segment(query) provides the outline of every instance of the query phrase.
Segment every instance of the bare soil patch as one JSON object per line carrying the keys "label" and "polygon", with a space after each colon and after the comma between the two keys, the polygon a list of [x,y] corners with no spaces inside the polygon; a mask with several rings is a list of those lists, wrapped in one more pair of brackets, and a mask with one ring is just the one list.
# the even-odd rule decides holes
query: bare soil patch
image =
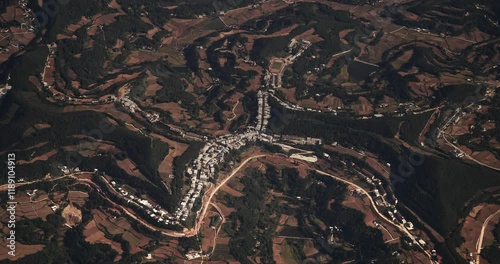
{"label": "bare soil patch", "polygon": [[81,223],[82,215],[82,214],[81,210],[80,210],[71,204],[70,204],[64,208],[62,212],[62,216],[65,218],[66,222],[66,224],[73,227]]}
{"label": "bare soil patch", "polygon": [[15,256],[12,256],[8,254],[9,249],[6,246],[8,242],[7,242],[6,238],[2,237],[0,241],[0,260],[8,259],[11,260],[17,260],[22,258],[28,255],[30,255],[42,250],[45,246],[46,245],[26,245],[19,242],[16,243],[16,247]]}

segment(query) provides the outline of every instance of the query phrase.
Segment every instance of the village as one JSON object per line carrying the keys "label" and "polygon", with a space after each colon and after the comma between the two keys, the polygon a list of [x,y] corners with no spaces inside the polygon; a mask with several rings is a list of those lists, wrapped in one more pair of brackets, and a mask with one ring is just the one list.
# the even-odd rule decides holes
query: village
{"label": "village", "polygon": [[[266,127],[269,121],[271,108],[268,104],[269,93],[265,91],[258,91],[258,106],[257,121],[255,126],[250,126],[239,134],[229,134],[205,141],[206,143],[197,157],[187,167],[185,173],[190,179],[189,188],[181,200],[175,211],[171,212],[147,200],[136,197],[112,180],[111,184],[116,192],[120,193],[127,201],[142,209],[147,215],[158,222],[169,226],[184,225],[192,213],[196,203],[200,201],[204,191],[216,178],[219,166],[226,161],[227,154],[231,151],[240,149],[249,143],[259,141],[274,144],[288,148],[295,148],[284,144],[289,143],[297,146],[304,145],[323,145],[322,139],[308,137],[304,138],[290,135],[266,135]],[[369,187],[369,192],[359,188],[350,195],[359,196],[369,195],[385,220],[389,222],[405,233],[408,238],[405,243],[409,246],[415,245],[423,249],[428,247],[426,241],[413,232],[414,226],[412,222],[408,221],[396,208],[398,200],[394,195],[392,190],[385,190],[381,180],[372,175],[367,175],[354,164],[347,165],[344,161],[343,166],[352,168],[357,174],[359,178],[366,182]],[[317,157],[310,154],[293,154],[289,157],[296,159],[314,163],[318,161]],[[191,252],[185,256],[189,259],[196,259],[203,256],[202,252]],[[379,227],[382,223],[376,222],[374,227]],[[358,150],[359,155],[364,155],[363,151]],[[328,159],[328,154],[323,157]],[[340,145],[334,143],[334,147]],[[431,254],[435,254],[434,249]]]}
{"label": "village", "polygon": [[193,160],[187,168],[186,173],[190,178],[191,183],[187,192],[182,199],[175,211],[171,213],[158,205],[153,205],[150,201],[136,197],[128,192],[122,186],[111,180],[111,186],[129,202],[133,202],[135,206],[141,209],[148,215],[159,223],[163,223],[167,225],[174,225],[185,224],[187,219],[191,213],[195,204],[203,194],[203,189],[210,184],[210,180],[216,176],[218,166],[225,161],[226,155],[232,150],[237,150],[244,146],[249,142],[253,142],[260,141],[268,143],[273,143],[273,136],[264,133],[270,117],[270,107],[267,102],[268,98],[268,93],[259,91],[259,104],[258,109],[257,122],[255,126],[251,126],[239,134],[229,134],[218,137],[214,139],[206,140],[205,144],[197,158]]}

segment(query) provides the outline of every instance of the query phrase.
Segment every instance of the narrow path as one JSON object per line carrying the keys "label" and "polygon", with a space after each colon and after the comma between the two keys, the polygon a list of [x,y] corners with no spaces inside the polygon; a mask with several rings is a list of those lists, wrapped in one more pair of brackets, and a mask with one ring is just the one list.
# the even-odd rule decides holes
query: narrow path
{"label": "narrow path", "polygon": [[231,121],[235,118],[236,118],[237,115],[234,113],[236,112],[234,112],[239,103],[239,99],[233,107],[232,110],[233,117],[227,120],[230,121]]}
{"label": "narrow path", "polygon": [[313,238],[307,237],[303,237],[287,236],[277,236],[281,238],[292,239],[307,240],[314,240]]}
{"label": "narrow path", "polygon": [[394,238],[392,234],[390,232],[385,226],[381,224],[380,226],[381,226],[383,230],[384,230],[388,233],[391,238],[390,242],[391,241],[395,239]]}
{"label": "narrow path", "polygon": [[372,66],[379,68],[380,66],[376,64],[371,63],[361,60],[356,57],[355,56],[354,61],[366,64]]}
{"label": "narrow path", "polygon": [[334,57],[348,53],[352,51],[352,47],[351,49],[341,52],[337,53],[332,55],[331,58],[335,58]]}
{"label": "narrow path", "polygon": [[221,209],[218,207],[216,203],[212,203],[211,201],[210,205],[214,207],[217,211],[221,218],[221,221],[218,228],[217,228],[214,236],[212,249],[211,253],[212,255],[215,251],[215,250],[217,243],[217,239],[221,229],[223,225],[226,221]]}

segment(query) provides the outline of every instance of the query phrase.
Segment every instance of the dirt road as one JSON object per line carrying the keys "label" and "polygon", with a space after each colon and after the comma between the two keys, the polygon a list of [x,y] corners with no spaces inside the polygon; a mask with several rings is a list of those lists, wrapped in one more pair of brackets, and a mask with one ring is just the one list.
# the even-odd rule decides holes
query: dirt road
{"label": "dirt road", "polygon": [[[366,190],[356,184],[339,177],[324,171],[319,170],[315,170],[316,172],[333,178],[346,184],[353,186],[357,189],[358,189],[365,195],[369,198],[371,204],[374,211],[379,217],[383,219],[388,223],[392,225],[398,229],[400,231],[409,237],[413,240],[415,240],[413,235],[403,226],[398,224],[396,224],[390,220],[384,215],[379,211],[373,199]],[[416,243],[421,249],[429,258],[430,263],[434,263],[431,258],[431,253],[427,250],[426,250],[418,243]]]}
{"label": "dirt road", "polygon": [[211,201],[213,197],[221,187],[227,183],[233,176],[235,176],[238,171],[246,165],[246,163],[247,163],[253,159],[268,156],[265,154],[259,154],[261,155],[256,155],[249,157],[242,162],[237,168],[233,170],[229,176],[228,176],[223,180],[213,189],[208,192],[205,196],[208,196],[207,200],[203,202],[201,213],[199,217],[198,221],[195,227],[196,233],[198,233],[202,223],[206,215],[208,209],[211,203]]}
{"label": "dirt road", "polygon": [[484,222],[482,226],[481,231],[476,244],[476,251],[477,249],[476,258],[476,264],[479,264],[480,262],[480,255],[482,248],[482,244],[485,230],[490,220],[497,215],[500,214],[500,209],[494,213],[489,216],[488,217]]}
{"label": "dirt road", "polygon": [[442,136],[443,138],[449,146],[453,147],[455,150],[459,151],[464,154],[465,157],[473,162],[474,162],[482,166],[498,171],[500,171],[500,168],[497,168],[484,163],[477,160],[472,157],[466,153],[462,151],[462,150],[452,143],[446,138],[447,133],[443,133]]}

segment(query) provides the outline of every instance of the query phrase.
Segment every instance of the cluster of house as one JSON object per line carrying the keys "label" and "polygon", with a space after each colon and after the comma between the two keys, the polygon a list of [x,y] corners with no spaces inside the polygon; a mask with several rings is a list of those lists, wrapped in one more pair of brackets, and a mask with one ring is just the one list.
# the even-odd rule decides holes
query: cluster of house
{"label": "cluster of house", "polygon": [[10,80],[10,76],[9,74],[7,81],[7,83],[4,85],[0,87],[0,105],[2,101],[2,100],[5,96],[12,88],[13,87],[8,84],[8,79],[9,80]]}
{"label": "cluster of house", "polygon": [[71,168],[68,167],[64,165],[60,165],[56,167],[65,175],[74,174],[82,173],[79,167]]}
{"label": "cluster of house", "polygon": [[112,95],[110,95],[106,98],[102,98],[98,100],[94,98],[88,98],[88,96],[87,95],[83,95],[78,97],[73,97],[65,95],[58,99],[65,102],[77,103],[82,104],[97,104],[110,103],[114,102],[118,100],[116,96]]}
{"label": "cluster of house", "polygon": [[167,225],[175,225],[180,223],[176,220],[171,214],[169,214],[167,210],[158,205],[154,205],[149,201],[145,199],[142,199],[133,195],[125,190],[123,186],[119,186],[115,181],[110,181],[111,185],[114,190],[122,195],[126,199],[128,203],[132,203],[137,207],[142,209],[150,217],[154,219],[159,223],[163,223]]}
{"label": "cluster of house", "polygon": [[321,138],[305,137],[301,137],[289,135],[281,135],[281,140],[290,142],[295,144],[304,145],[321,145],[323,142]]}
{"label": "cluster of house", "polygon": [[[197,158],[193,160],[186,170],[187,175],[190,176],[191,182],[190,188],[180,202],[174,213],[170,214],[167,210],[162,208],[158,205],[153,205],[147,200],[136,197],[125,190],[122,186],[118,186],[115,181],[111,181],[111,186],[129,202],[144,210],[149,216],[159,222],[163,222],[168,225],[175,225],[186,221],[196,202],[202,194],[203,189],[214,176],[218,165],[224,162],[226,155],[232,150],[236,150],[246,145],[247,142],[254,142],[258,140],[266,142],[272,143],[273,137],[267,134],[261,133],[253,128],[249,128],[241,134],[229,134],[221,136],[207,142],[200,152]],[[259,103],[259,107],[263,109],[264,103],[263,101]],[[63,170],[69,170],[66,166]]]}
{"label": "cluster of house", "polygon": [[254,142],[258,140],[268,142],[272,142],[272,136],[260,133],[254,129],[250,128],[238,135],[232,134],[228,134],[209,141],[207,143],[202,149],[198,156],[187,169],[187,173],[191,178],[191,182],[190,189],[183,198],[180,203],[174,214],[176,219],[182,221],[186,220],[195,203],[200,196],[204,187],[208,184],[209,180],[215,176],[218,165],[224,162],[226,155],[232,150],[236,150],[246,145],[247,142]]}
{"label": "cluster of house", "polygon": [[[373,196],[376,205],[385,209],[387,215],[392,222],[398,223],[403,225],[410,231],[414,229],[413,223],[406,220],[396,208],[397,202],[398,204],[398,200],[393,194],[389,195],[382,185],[382,181],[374,176],[370,177],[356,170],[357,174],[361,176],[371,187],[371,191],[374,195]],[[389,202],[387,197],[390,197]]]}
{"label": "cluster of house", "polygon": [[200,152],[198,156],[187,168],[186,173],[191,177],[191,183],[189,191],[184,196],[174,214],[176,220],[185,221],[192,209],[196,201],[200,196],[204,186],[208,185],[209,179],[213,178],[216,172],[216,168],[223,162],[227,154],[232,150],[236,150],[246,145],[247,142],[254,142],[258,140],[269,143],[273,143],[273,137],[261,132],[267,125],[270,114],[270,107],[267,102],[267,93],[259,91],[258,96],[259,97],[258,104],[259,113],[257,118],[258,122],[256,127],[250,127],[244,132],[237,134],[227,134],[216,138],[207,142]]}
{"label": "cluster of house", "polygon": [[[420,106],[419,106],[412,102],[409,102],[405,103],[399,103],[399,106],[402,111],[406,113],[412,113],[421,110]],[[388,105],[386,104],[381,104],[384,105]]]}
{"label": "cluster of house", "polygon": [[[294,39],[296,38],[292,38],[291,41],[288,46],[288,52],[292,54],[284,60],[288,61],[289,64],[293,63],[293,61],[302,55],[304,51],[308,49],[311,45],[311,42],[303,39],[299,40]],[[298,50],[293,54],[296,49],[297,45],[298,46]]]}
{"label": "cluster of house", "polygon": [[257,119],[257,123],[255,129],[255,130],[260,131],[265,131],[266,126],[267,128],[269,117],[270,119],[271,108],[268,103],[268,96],[269,96],[268,92],[263,91],[259,90],[257,95],[258,97],[258,106]]}
{"label": "cluster of house", "polygon": [[450,154],[455,157],[458,158],[462,158],[466,155],[461,151],[456,149],[452,149],[454,150],[450,151]]}
{"label": "cluster of house", "polygon": [[151,112],[151,113],[145,111],[141,111],[141,113],[150,123],[154,123],[160,120],[160,116],[159,113],[155,112]]}
{"label": "cluster of house", "polygon": [[188,260],[192,260],[195,259],[200,258],[202,257],[202,253],[197,251],[196,252],[192,252],[185,254],[185,255]]}
{"label": "cluster of house", "polygon": [[28,0],[21,0],[18,2],[18,6],[22,9],[23,9],[23,17],[24,23],[21,24],[21,28],[27,28],[27,31],[32,32],[34,31],[33,20],[34,22],[35,17],[31,9],[27,6],[28,2]]}
{"label": "cluster of house", "polygon": [[136,110],[139,109],[137,105],[134,101],[127,97],[123,97],[122,99],[121,97],[119,101],[123,107],[128,111],[132,113],[135,113]]}
{"label": "cluster of house", "polygon": [[213,254],[210,252],[205,254],[204,255],[202,251],[194,251],[193,249],[193,251],[186,253],[185,256],[187,260],[191,260],[200,258],[204,258],[208,259]]}
{"label": "cluster of house", "polygon": [[[160,117],[159,113],[152,111],[144,111],[131,99],[127,96],[125,96],[119,99],[119,100],[115,97],[113,97],[113,101],[114,101],[118,100],[120,103],[123,108],[127,111],[133,114],[136,112],[140,113],[143,117],[151,123],[159,122],[160,118]],[[102,100],[100,101],[95,101],[95,103],[99,103],[103,102]]]}
{"label": "cluster of house", "polygon": [[[322,110],[309,108],[305,108],[301,106],[290,103],[292,102],[285,101],[281,99],[275,95],[275,90],[271,89],[269,95],[273,98],[282,106],[287,109],[299,111],[303,111],[318,112],[323,112]],[[332,112],[336,113],[335,109],[334,111],[333,109]]]}

